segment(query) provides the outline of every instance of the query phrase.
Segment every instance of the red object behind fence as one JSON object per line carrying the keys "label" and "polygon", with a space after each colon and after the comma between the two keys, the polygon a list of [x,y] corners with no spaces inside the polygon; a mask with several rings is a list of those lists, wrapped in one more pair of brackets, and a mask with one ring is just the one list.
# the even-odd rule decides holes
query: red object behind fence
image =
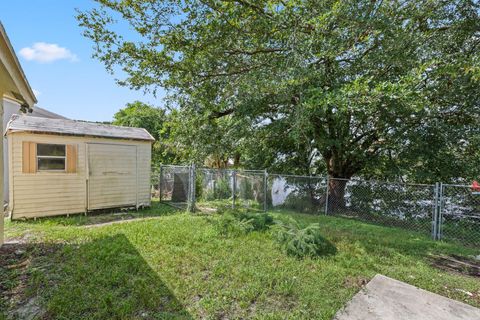
{"label": "red object behind fence", "polygon": [[480,192],[480,185],[477,181],[473,181],[471,188],[473,192]]}

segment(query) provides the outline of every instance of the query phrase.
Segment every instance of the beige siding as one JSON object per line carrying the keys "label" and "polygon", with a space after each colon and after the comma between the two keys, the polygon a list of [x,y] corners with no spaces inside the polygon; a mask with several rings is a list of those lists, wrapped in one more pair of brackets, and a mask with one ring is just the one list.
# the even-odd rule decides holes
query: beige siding
{"label": "beige siding", "polygon": [[[87,144],[102,143],[115,144],[121,149],[126,145],[135,146],[138,151],[138,172],[137,179],[127,186],[134,199],[138,190],[139,205],[150,205],[150,142],[81,137],[48,135],[17,132],[8,134],[11,161],[10,176],[10,195],[9,208],[12,212],[13,219],[80,213],[87,211]],[[56,143],[77,145],[77,169],[75,173],[42,172],[30,173],[22,173],[22,141],[28,141],[38,143]],[[116,186],[111,186],[104,194],[106,199],[116,192],[124,192]],[[118,206],[125,205],[121,202]]]}
{"label": "beige siding", "polygon": [[120,205],[125,206],[137,206],[137,195],[135,191],[137,188],[137,151],[135,145],[121,145],[121,146],[109,144],[88,144],[87,148],[88,152],[88,169],[89,173],[88,192],[88,209],[97,209],[113,207]]}
{"label": "beige siding", "polygon": [[151,190],[151,147],[150,143],[144,143],[140,144],[137,144],[137,163],[138,197],[138,206],[150,206],[151,202],[151,198],[150,194]]}

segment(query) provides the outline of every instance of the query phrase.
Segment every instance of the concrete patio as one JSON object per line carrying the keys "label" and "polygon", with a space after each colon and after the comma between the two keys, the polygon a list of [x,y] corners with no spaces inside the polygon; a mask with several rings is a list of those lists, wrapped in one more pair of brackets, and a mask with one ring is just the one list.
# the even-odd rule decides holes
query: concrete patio
{"label": "concrete patio", "polygon": [[400,281],[381,275],[376,275],[359,293],[355,295],[345,308],[339,311],[334,319],[339,320],[444,320],[471,320],[480,319],[480,309],[418,288]]}

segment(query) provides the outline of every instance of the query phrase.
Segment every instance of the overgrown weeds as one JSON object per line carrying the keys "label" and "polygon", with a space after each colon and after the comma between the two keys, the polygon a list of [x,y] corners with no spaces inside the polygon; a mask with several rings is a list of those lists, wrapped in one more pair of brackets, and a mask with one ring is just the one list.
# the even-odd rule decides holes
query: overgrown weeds
{"label": "overgrown weeds", "polygon": [[277,221],[275,229],[276,238],[281,247],[284,249],[287,254],[300,258],[309,257],[318,257],[331,255],[336,253],[337,251],[336,247],[329,241],[322,236],[319,224],[317,223],[310,224],[305,227],[301,227],[298,222],[293,219],[288,219],[286,222],[282,221]]}
{"label": "overgrown weeds", "polygon": [[274,223],[274,219],[269,213],[258,213],[224,208],[224,209],[218,211],[220,216],[215,223],[219,234],[223,236],[239,236],[254,231],[267,231]]}
{"label": "overgrown weeds", "polygon": [[273,216],[267,213],[261,213],[229,209],[223,209],[218,212],[222,215],[216,220],[216,227],[220,235],[225,237],[245,235],[250,232],[255,231],[263,232],[272,229],[275,236],[274,238],[280,246],[287,254],[298,258],[311,257],[320,257],[335,254],[337,250],[335,246],[321,235],[320,227],[316,222],[305,227],[301,227],[294,219],[289,219],[285,221],[279,220],[274,220]]}

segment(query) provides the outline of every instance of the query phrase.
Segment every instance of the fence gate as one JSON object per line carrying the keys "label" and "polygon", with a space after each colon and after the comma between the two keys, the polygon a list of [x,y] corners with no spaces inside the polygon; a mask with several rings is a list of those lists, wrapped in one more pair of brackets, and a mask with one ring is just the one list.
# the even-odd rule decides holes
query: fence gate
{"label": "fence gate", "polygon": [[87,185],[88,189],[87,198],[88,210],[125,206],[136,206],[137,202],[137,153],[136,146],[128,145],[91,143],[87,144],[88,166],[88,176]]}
{"label": "fence gate", "polygon": [[160,171],[160,175],[158,183],[159,195],[159,200],[170,205],[191,211],[194,211],[195,193],[195,166],[166,165],[161,165]]}
{"label": "fence gate", "polygon": [[440,184],[439,193],[439,209],[437,238],[445,240],[457,240],[469,245],[480,245],[480,193],[472,191],[471,186],[466,185],[444,184]]}

